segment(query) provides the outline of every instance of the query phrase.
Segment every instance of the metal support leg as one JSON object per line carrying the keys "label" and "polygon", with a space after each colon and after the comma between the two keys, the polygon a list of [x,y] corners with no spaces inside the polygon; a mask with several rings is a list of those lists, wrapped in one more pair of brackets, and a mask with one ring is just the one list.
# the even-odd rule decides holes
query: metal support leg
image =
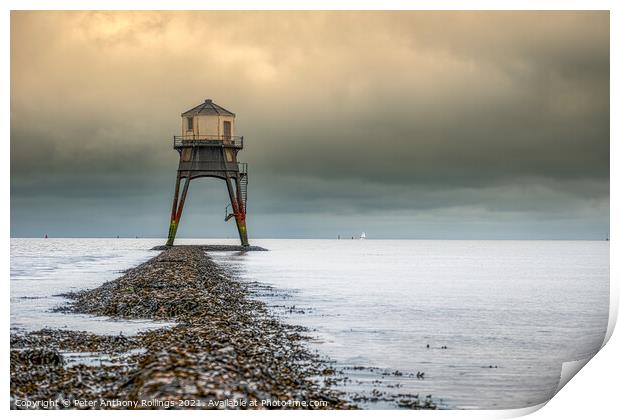
{"label": "metal support leg", "polygon": [[172,246],[174,239],[174,227],[176,224],[176,211],[178,200],[178,196],[180,184],[180,177],[177,172],[177,176],[175,184],[175,189],[174,193],[171,213],[170,222],[167,245]]}
{"label": "metal support leg", "polygon": [[189,177],[185,178],[183,189],[180,200],[179,202],[178,198],[178,194],[180,183],[180,178],[181,177],[177,176],[177,180],[175,188],[175,193],[171,217],[171,223],[170,223],[168,239],[166,245],[171,246],[173,245],[183,209],[185,200],[187,194],[190,181]]}
{"label": "metal support leg", "polygon": [[[233,189],[231,178],[227,177],[226,182],[231,202],[240,239],[242,246],[249,246],[245,217],[245,212],[243,208],[243,204],[240,205],[239,200],[241,199],[240,194],[236,195]],[[239,190],[237,184],[237,192]]]}

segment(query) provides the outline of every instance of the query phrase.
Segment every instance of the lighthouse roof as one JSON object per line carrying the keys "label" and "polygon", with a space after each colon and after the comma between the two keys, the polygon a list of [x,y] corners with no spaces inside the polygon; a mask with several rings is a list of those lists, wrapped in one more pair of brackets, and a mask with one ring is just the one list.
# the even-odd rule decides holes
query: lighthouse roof
{"label": "lighthouse roof", "polygon": [[188,116],[199,115],[210,115],[231,116],[235,117],[235,114],[216,104],[210,99],[206,99],[204,102],[193,108],[181,114],[182,117]]}

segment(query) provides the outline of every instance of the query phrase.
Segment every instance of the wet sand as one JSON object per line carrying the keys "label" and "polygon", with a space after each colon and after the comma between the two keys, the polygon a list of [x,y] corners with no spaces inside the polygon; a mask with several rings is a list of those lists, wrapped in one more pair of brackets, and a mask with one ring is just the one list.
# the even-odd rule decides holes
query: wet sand
{"label": "wet sand", "polygon": [[279,408],[354,408],[332,385],[337,378],[333,369],[316,354],[308,350],[304,328],[284,324],[272,315],[264,303],[252,298],[251,286],[228,277],[205,253],[206,248],[199,246],[166,247],[159,255],[95,289],[66,295],[71,299],[69,306],[57,310],[107,316],[120,319],[151,319],[177,322],[174,327],[141,333],[136,336],[101,336],[82,332],[55,330],[42,330],[23,335],[11,334],[11,408],[18,408]]}

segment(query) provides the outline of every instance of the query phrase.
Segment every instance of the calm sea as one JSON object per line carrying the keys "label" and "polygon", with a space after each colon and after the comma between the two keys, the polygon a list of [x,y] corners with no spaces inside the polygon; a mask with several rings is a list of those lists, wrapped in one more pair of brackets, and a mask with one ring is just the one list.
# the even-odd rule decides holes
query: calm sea
{"label": "calm sea", "polygon": [[[609,243],[584,241],[450,241],[328,240],[253,240],[253,244],[267,247],[270,252],[214,253],[214,258],[235,276],[244,281],[257,281],[275,289],[260,295],[272,307],[274,312],[289,322],[309,327],[314,338],[311,345],[352,379],[339,387],[351,394],[371,395],[375,388],[379,393],[432,395],[442,408],[521,408],[548,400],[557,388],[562,363],[590,356],[599,349],[607,329],[609,301]],[[53,313],[49,310],[66,302],[58,293],[95,287],[157,254],[149,248],[163,241],[159,239],[11,239],[11,326],[13,330],[34,330],[45,326],[93,331],[99,333],[131,333],[163,325],[147,321],[122,322],[86,316]],[[395,403],[366,401],[362,405],[369,408],[393,408]],[[185,240],[178,243],[236,243],[230,240]],[[424,372],[423,380],[416,377],[417,372]]]}

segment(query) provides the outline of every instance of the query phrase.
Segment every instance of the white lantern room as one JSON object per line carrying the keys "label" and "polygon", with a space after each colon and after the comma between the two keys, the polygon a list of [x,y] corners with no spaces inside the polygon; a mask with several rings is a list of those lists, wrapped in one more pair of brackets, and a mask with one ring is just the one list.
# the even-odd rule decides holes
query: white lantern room
{"label": "white lantern room", "polygon": [[182,118],[182,136],[187,139],[206,140],[229,140],[235,136],[235,114],[216,104],[210,99],[206,99],[203,103],[181,114]]}

